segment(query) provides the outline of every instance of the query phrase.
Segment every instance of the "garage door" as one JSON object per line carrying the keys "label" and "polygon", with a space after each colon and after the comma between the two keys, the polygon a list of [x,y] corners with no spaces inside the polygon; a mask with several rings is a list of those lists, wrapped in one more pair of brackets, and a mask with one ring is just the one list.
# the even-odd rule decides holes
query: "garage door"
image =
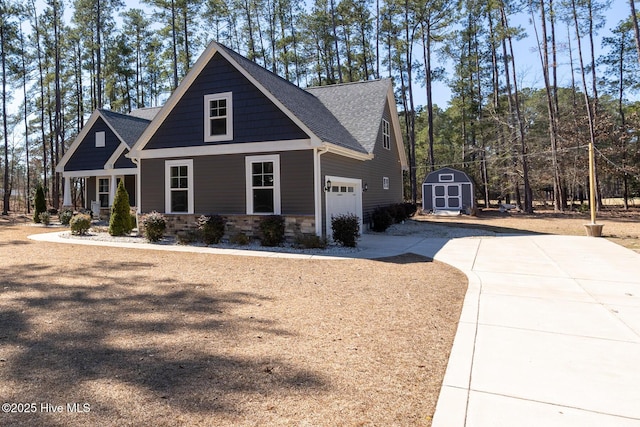
{"label": "garage door", "polygon": [[335,177],[326,177],[331,181],[331,185],[326,192],[326,222],[327,236],[331,237],[332,232],[331,227],[331,218],[343,214],[352,214],[357,215],[360,219],[360,225],[362,230],[362,200],[361,181],[352,179]]}

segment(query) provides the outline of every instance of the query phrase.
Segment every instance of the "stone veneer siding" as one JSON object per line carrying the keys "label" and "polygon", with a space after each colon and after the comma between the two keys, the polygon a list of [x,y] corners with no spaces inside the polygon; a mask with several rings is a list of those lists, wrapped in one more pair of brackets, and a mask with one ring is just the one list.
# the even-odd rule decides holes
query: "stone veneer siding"
{"label": "stone veneer siding", "polygon": [[[226,223],[223,240],[227,240],[231,237],[240,233],[244,233],[248,237],[254,239],[259,239],[259,224],[260,220],[264,216],[256,215],[222,215]],[[312,216],[305,216],[283,215],[285,219],[285,240],[290,242],[294,240],[295,236],[299,234],[315,234],[315,218]],[[193,230],[197,230],[197,218],[201,216],[200,214],[165,214],[167,224],[166,235],[175,235],[179,232]]]}

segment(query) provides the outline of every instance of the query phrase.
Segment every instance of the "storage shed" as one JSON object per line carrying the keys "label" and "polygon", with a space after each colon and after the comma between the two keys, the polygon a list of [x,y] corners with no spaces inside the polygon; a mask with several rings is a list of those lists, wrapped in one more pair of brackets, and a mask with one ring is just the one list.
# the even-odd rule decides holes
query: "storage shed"
{"label": "storage shed", "polygon": [[423,194],[423,211],[437,213],[470,213],[474,205],[474,194],[473,183],[469,177],[465,172],[450,168],[445,167],[436,171],[429,173],[424,180],[422,188]]}

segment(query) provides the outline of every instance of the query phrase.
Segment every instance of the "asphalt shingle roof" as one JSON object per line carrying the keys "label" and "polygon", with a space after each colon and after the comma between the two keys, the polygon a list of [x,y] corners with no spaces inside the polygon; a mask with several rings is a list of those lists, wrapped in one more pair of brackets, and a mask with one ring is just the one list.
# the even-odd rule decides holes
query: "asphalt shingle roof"
{"label": "asphalt shingle roof", "polygon": [[[226,53],[277,99],[316,135],[323,141],[366,154],[370,152],[365,147],[347,128],[335,114],[316,96],[311,91],[307,91],[278,76],[221,44],[217,43],[217,47]],[[371,143],[375,143],[375,138]]]}
{"label": "asphalt shingle roof", "polygon": [[307,88],[307,91],[317,97],[327,108],[369,153],[373,152],[383,115],[391,79],[369,81]]}
{"label": "asphalt shingle roof", "polygon": [[112,127],[124,142],[131,148],[136,142],[150,123],[150,120],[118,113],[108,110],[100,109],[99,111],[104,118]]}

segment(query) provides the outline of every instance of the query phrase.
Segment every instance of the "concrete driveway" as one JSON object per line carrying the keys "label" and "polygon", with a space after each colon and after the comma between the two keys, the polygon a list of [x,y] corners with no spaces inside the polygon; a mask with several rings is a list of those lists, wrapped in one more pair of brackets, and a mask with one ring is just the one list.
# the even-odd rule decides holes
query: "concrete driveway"
{"label": "concrete driveway", "polygon": [[[481,426],[640,426],[640,255],[604,239],[566,236],[514,236],[510,237],[453,239],[444,244],[433,256],[464,271],[470,282],[458,329],[433,422],[434,427]],[[417,244],[414,251],[420,253],[421,245]],[[425,247],[425,256],[432,249]]]}

